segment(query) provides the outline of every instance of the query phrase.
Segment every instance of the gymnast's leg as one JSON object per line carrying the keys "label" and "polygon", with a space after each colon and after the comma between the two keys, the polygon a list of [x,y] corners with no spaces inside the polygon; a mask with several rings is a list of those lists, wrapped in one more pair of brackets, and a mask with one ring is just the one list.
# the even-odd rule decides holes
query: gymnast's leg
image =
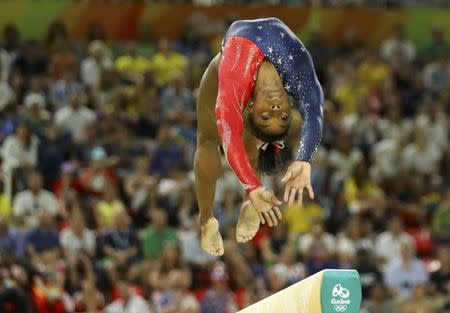
{"label": "gymnast's leg", "polygon": [[199,144],[196,151],[194,164],[195,184],[196,195],[200,211],[201,235],[201,247],[207,252],[213,255],[222,255],[224,251],[222,238],[219,229],[218,221],[214,218],[213,213],[214,200],[216,183],[221,173],[221,164],[220,155],[218,151],[218,147],[213,143],[207,143]]}
{"label": "gymnast's leg", "polygon": [[213,211],[216,183],[222,171],[221,159],[218,147],[219,137],[214,113],[218,87],[217,76],[217,62],[220,60],[218,55],[211,63],[205,73],[201,81],[197,97],[197,148],[194,163],[195,185],[196,194],[200,212],[201,232],[201,247],[207,252],[213,255],[222,255],[224,251],[222,238],[219,229],[218,221],[213,217]]}

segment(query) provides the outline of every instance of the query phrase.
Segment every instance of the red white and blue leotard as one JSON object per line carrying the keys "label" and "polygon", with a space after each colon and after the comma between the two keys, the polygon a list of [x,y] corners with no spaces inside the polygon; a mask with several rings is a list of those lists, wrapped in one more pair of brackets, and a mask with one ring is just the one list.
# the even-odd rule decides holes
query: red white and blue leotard
{"label": "red white and blue leotard", "polygon": [[266,18],[262,19],[237,21],[232,24],[224,37],[218,76],[219,82],[219,88],[215,111],[219,133],[228,163],[248,193],[262,185],[251,166],[241,138],[244,128],[242,113],[252,94],[258,70],[264,59],[269,60],[276,68],[281,78],[285,89],[299,105],[299,110],[303,119],[303,124],[300,139],[300,146],[295,159],[311,162],[321,140],[323,124],[323,92],[316,75],[311,57],[303,44],[291,30],[277,18]]}

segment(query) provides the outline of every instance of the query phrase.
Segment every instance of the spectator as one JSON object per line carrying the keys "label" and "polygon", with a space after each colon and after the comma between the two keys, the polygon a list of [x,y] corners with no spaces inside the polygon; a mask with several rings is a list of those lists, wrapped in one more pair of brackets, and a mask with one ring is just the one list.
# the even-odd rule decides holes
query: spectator
{"label": "spectator", "polygon": [[8,224],[8,222],[4,217],[0,216],[0,254],[9,253],[14,256],[18,258],[23,258],[25,255],[24,237],[20,231],[13,226]]}
{"label": "spectator", "polygon": [[378,119],[376,125],[377,130],[383,138],[390,138],[394,139],[403,134],[410,132],[411,124],[409,120],[403,120],[401,110],[400,97],[397,95],[389,95],[389,97],[391,104],[386,110],[387,110],[385,117]]}
{"label": "spectator", "polygon": [[373,251],[373,243],[370,238],[366,237],[363,231],[363,222],[358,216],[354,216],[353,218],[349,220],[346,226],[344,231],[338,235],[336,248],[337,250],[339,260],[344,264],[348,265],[353,263],[356,257],[358,249],[365,249],[369,251]]}
{"label": "spectator", "polygon": [[62,78],[67,71],[73,71],[77,70],[77,60],[76,56],[72,50],[69,43],[67,39],[61,38],[56,38],[51,49],[52,52],[50,60],[50,72],[52,76],[56,79]]}
{"label": "spectator", "polygon": [[363,299],[367,299],[372,293],[373,289],[380,287],[378,284],[382,283],[382,275],[377,267],[377,263],[373,257],[373,252],[363,248],[357,250],[357,256],[354,268],[359,272],[360,277],[362,289],[362,293]]}
{"label": "spectator", "polygon": [[427,289],[425,285],[420,284],[415,287],[411,299],[406,300],[400,303],[398,309],[401,312],[414,312],[414,313],[418,312],[437,313],[437,308],[435,304],[427,295]]}
{"label": "spectator", "polygon": [[342,107],[343,114],[351,114],[356,112],[357,108],[357,101],[363,97],[367,96],[368,92],[367,87],[358,80],[357,74],[354,69],[349,69],[345,77],[342,82],[338,83],[333,92],[334,93],[334,97],[339,103]]}
{"label": "spectator", "polygon": [[313,222],[324,217],[324,213],[323,210],[319,204],[313,201],[308,198],[304,200],[302,207],[296,203],[295,203],[287,207],[283,215],[287,225],[289,234],[292,235],[298,235],[307,233],[311,231],[313,227]]}
{"label": "spectator", "polygon": [[192,310],[198,310],[200,306],[197,300],[188,290],[184,281],[184,277],[183,273],[177,270],[173,270],[168,274],[167,281],[167,286],[164,290],[159,292],[157,291],[153,293],[152,301],[155,305],[156,311],[161,313],[168,312],[180,312],[184,307],[188,307],[183,310],[189,309]]}
{"label": "spectator", "polygon": [[130,220],[126,212],[122,211],[123,212],[118,212],[113,215],[114,221],[114,227],[103,233],[99,239],[100,245],[106,258],[110,258],[113,263],[121,269],[125,269],[137,262],[139,250],[139,244],[137,236],[134,230],[130,226]]}
{"label": "spectator", "polygon": [[382,264],[386,264],[391,262],[391,261],[400,257],[400,250],[402,243],[412,243],[413,239],[403,230],[403,223],[400,217],[395,215],[389,219],[388,227],[387,231],[383,232],[376,238],[375,251],[376,255],[379,259]]}
{"label": "spectator", "polygon": [[63,254],[67,260],[73,259],[77,259],[80,254],[85,254],[91,258],[95,256],[96,242],[96,237],[94,232],[86,227],[84,218],[80,210],[73,210],[70,216],[69,222],[69,226],[62,231],[60,235],[60,242]]}
{"label": "spectator", "polygon": [[402,300],[412,298],[414,288],[420,284],[428,282],[428,274],[423,262],[417,258],[416,259],[413,243],[409,241],[401,242],[400,250],[401,256],[392,259],[392,260],[388,265],[384,274],[384,280],[386,284],[391,290],[395,297]]}
{"label": "spectator", "polygon": [[73,300],[64,288],[64,284],[66,276],[65,269],[63,266],[57,266],[53,264],[53,268],[46,273],[45,277],[37,277],[33,285],[32,293],[33,303],[38,313],[52,312],[59,313],[63,313],[72,312],[74,308]]}
{"label": "spectator", "polygon": [[370,170],[371,172],[371,176],[373,176],[376,182],[380,183],[386,180],[394,179],[399,173],[402,169],[403,164],[402,166],[401,162],[402,158],[402,154],[407,142],[404,134],[401,134],[395,138],[390,139],[388,138],[382,140],[374,146],[371,153],[374,160],[373,164]]}
{"label": "spectator", "polygon": [[330,166],[334,169],[334,173],[332,179],[333,188],[337,188],[342,183],[345,178],[350,175],[351,171],[355,165],[361,161],[363,156],[359,150],[352,146],[351,138],[349,133],[340,132],[337,136],[335,148],[330,151],[328,157],[328,161]]}
{"label": "spectator", "polygon": [[0,112],[13,101],[15,96],[14,92],[6,78],[6,74],[3,70],[7,65],[5,59],[4,61],[3,52],[0,48]]}
{"label": "spectator", "polygon": [[53,194],[49,191],[42,188],[43,184],[43,180],[42,176],[39,172],[33,171],[28,176],[28,189],[18,193],[13,200],[13,214],[20,226],[28,228],[37,226],[37,216],[40,211],[44,211],[49,215],[55,217],[58,213],[58,204]]}
{"label": "spectator", "polygon": [[394,313],[394,305],[390,300],[388,296],[388,292],[385,286],[381,283],[376,283],[373,287],[370,293],[370,298],[367,302],[363,303],[363,313]]}
{"label": "spectator", "polygon": [[392,76],[392,69],[384,62],[380,58],[377,54],[373,52],[369,52],[368,56],[360,64],[357,69],[358,77],[367,88],[369,91],[378,90],[385,82],[390,80]]}
{"label": "spectator", "polygon": [[436,173],[438,166],[438,164],[442,156],[442,149],[433,142],[428,142],[423,129],[417,127],[414,134],[415,136],[415,141],[404,148],[402,155],[403,161],[407,170],[420,173],[421,174],[429,174]]}
{"label": "spectator", "polygon": [[0,264],[1,277],[0,286],[0,311],[4,312],[8,312],[12,304],[17,312],[30,313],[34,312],[31,303],[31,299],[27,296],[30,285],[30,276],[27,272],[28,268],[21,263],[19,259],[13,258],[6,253],[2,253],[2,256]]}
{"label": "spectator", "polygon": [[124,188],[125,192],[129,198],[133,212],[137,213],[143,211],[145,204],[148,202],[150,195],[155,187],[156,183],[156,179],[149,175],[150,171],[148,158],[144,156],[135,159],[133,163],[134,170],[131,174],[124,179]]}
{"label": "spectator", "polygon": [[427,60],[433,59],[440,54],[448,54],[450,51],[450,44],[446,41],[444,29],[440,26],[434,26],[431,30],[430,39],[429,43],[426,45],[423,51],[423,57]]}
{"label": "spectator", "polygon": [[114,65],[115,69],[118,70],[122,77],[125,81],[138,82],[143,79],[143,74],[150,69],[151,65],[148,59],[138,54],[138,46],[134,43],[129,43],[127,49],[126,54],[119,57],[115,60]]}
{"label": "spectator", "polygon": [[114,185],[107,185],[105,188],[104,198],[100,201],[99,201],[95,207],[94,212],[98,229],[102,231],[107,230],[113,226],[117,214],[126,212],[125,207],[118,194],[117,187]]}
{"label": "spectator", "polygon": [[434,234],[435,232],[436,237],[440,237],[445,240],[446,237],[448,241],[450,233],[450,193],[448,190],[445,197],[441,202],[438,207],[435,211],[432,223],[433,229]]}
{"label": "spectator", "polygon": [[297,261],[296,248],[292,245],[286,244],[288,245],[283,246],[281,253],[279,257],[279,262],[276,264],[274,264],[274,270],[278,272],[283,272],[286,279],[286,285],[292,285],[305,278],[307,275],[306,269],[302,263]]}
{"label": "spectator", "polygon": [[44,97],[38,93],[30,93],[25,97],[24,102],[25,109],[24,120],[27,125],[33,130],[33,132],[37,133],[49,124],[51,116],[49,112],[45,108],[46,105]]}
{"label": "spectator", "polygon": [[212,288],[206,294],[202,300],[201,305],[201,313],[229,313],[236,312],[238,309],[234,301],[233,296],[229,289],[228,284],[229,277],[226,268],[224,264],[218,263],[213,268],[210,275],[210,278],[212,282]]}
{"label": "spectator", "polygon": [[387,39],[382,43],[381,48],[381,55],[386,62],[389,62],[392,67],[396,68],[414,61],[416,54],[416,48],[414,44],[409,40],[405,38],[405,31],[403,25],[398,24],[394,29],[392,37]]}
{"label": "spectator", "polygon": [[448,294],[447,286],[450,280],[450,248],[445,246],[438,249],[438,259],[440,264],[440,268],[436,272],[432,273],[430,277],[430,281],[436,286],[438,292],[444,295]]}
{"label": "spectator", "polygon": [[240,195],[238,193],[231,191],[226,191],[222,203],[218,208],[215,214],[216,217],[219,222],[219,225],[221,233],[225,232],[230,226],[234,227],[237,223],[239,218],[240,209],[241,205],[243,206]]}
{"label": "spectator", "polygon": [[76,312],[95,313],[102,313],[105,305],[105,300],[103,294],[96,288],[95,283],[92,279],[87,279],[83,281],[81,291],[74,294],[75,308]]}
{"label": "spectator", "polygon": [[23,75],[27,77],[31,77],[35,75],[45,75],[48,73],[49,65],[49,61],[44,52],[40,43],[36,40],[28,40],[24,45],[20,52],[12,64],[12,71],[17,71]]}
{"label": "spectator", "polygon": [[10,185],[12,184],[13,174],[19,180],[19,184],[23,184],[25,174],[27,170],[37,165],[38,151],[38,138],[34,134],[30,133],[30,129],[24,124],[17,126],[15,133],[15,135],[8,136],[4,142],[1,150],[3,159],[2,166],[6,181],[7,194],[10,194]]}
{"label": "spectator", "polygon": [[435,62],[429,63],[424,67],[423,74],[423,80],[425,87],[429,90],[433,92],[444,90],[448,87],[450,80],[450,63],[448,55],[448,52],[443,52],[438,54]]}
{"label": "spectator", "polygon": [[439,149],[445,149],[448,142],[448,114],[446,114],[444,102],[440,100],[438,100],[431,102],[431,99],[422,105],[426,108],[424,108],[424,112],[418,114],[415,120],[417,127],[424,131],[426,137],[429,142],[433,142],[437,145]]}
{"label": "spectator", "polygon": [[[6,223],[10,223],[12,220],[12,211],[10,198],[3,192],[0,192],[0,218],[4,220]],[[0,186],[0,190],[4,188],[1,183]]]}
{"label": "spectator", "polygon": [[84,139],[83,137],[85,134],[86,127],[90,124],[94,122],[96,117],[94,112],[85,106],[85,100],[82,94],[82,89],[80,85],[71,85],[71,89],[69,91],[69,96],[70,106],[65,106],[56,111],[54,117],[54,122],[58,125],[63,129],[70,133],[75,141],[80,141]]}
{"label": "spectator", "polygon": [[80,73],[82,82],[86,85],[90,87],[95,95],[100,89],[103,71],[110,69],[112,66],[112,62],[106,52],[106,49],[103,42],[100,40],[95,40],[89,43],[88,50],[88,56],[81,62]]}
{"label": "spectator", "polygon": [[152,55],[153,55],[156,50],[155,38],[153,32],[152,25],[149,24],[151,23],[143,23],[139,25],[139,29],[137,31],[137,35],[138,53],[143,56],[148,58]]}
{"label": "spectator", "polygon": [[70,71],[65,71],[62,75],[51,87],[49,97],[52,104],[55,109],[59,108],[70,104],[71,100],[71,94],[75,94],[81,91],[79,83],[76,81],[75,77],[74,72]]}
{"label": "spectator", "polygon": [[363,160],[354,166],[351,176],[349,176],[344,183],[344,191],[347,204],[352,212],[362,212],[369,210],[379,202],[382,201],[383,193],[381,189],[377,186],[375,182],[370,179],[368,167]]}
{"label": "spectator", "polygon": [[67,170],[67,166],[63,169],[63,161],[69,158],[72,147],[72,141],[69,135],[64,134],[59,126],[53,124],[45,129],[45,134],[42,134],[42,138],[40,142],[39,151],[39,168],[42,173],[45,173],[45,186],[54,187],[54,184],[58,181],[62,171],[60,170]]}
{"label": "spectator", "polygon": [[52,22],[48,27],[47,32],[45,38],[45,42],[48,48],[51,49],[56,45],[57,45],[59,41],[67,42],[69,37],[67,27],[64,22],[58,19]]}
{"label": "spectator", "polygon": [[334,236],[325,232],[323,221],[319,220],[316,220],[311,232],[303,235],[299,238],[299,249],[304,258],[308,273],[311,275],[325,268],[336,266],[332,261],[336,248],[336,240]]}
{"label": "spectator", "polygon": [[117,159],[113,157],[108,157],[105,149],[101,147],[97,146],[89,150],[89,158],[90,162],[88,167],[82,170],[80,181],[82,187],[84,191],[88,192],[89,196],[95,199],[101,197],[107,189],[108,186],[116,184],[117,178],[113,166],[117,163]]}
{"label": "spectator", "polygon": [[141,297],[134,292],[128,282],[124,280],[117,281],[117,286],[119,290],[120,298],[106,306],[105,313],[151,313],[150,308],[147,302]]}
{"label": "spectator", "polygon": [[184,70],[187,66],[187,59],[182,55],[172,50],[171,44],[169,40],[163,37],[159,42],[158,47],[158,52],[152,56],[150,60],[152,65],[152,70],[154,71],[155,77],[158,83],[165,85],[165,84],[172,83],[178,72]]}
{"label": "spectator", "polygon": [[160,113],[161,116],[166,119],[173,119],[178,118],[182,115],[188,112],[193,112],[194,104],[194,98],[192,92],[187,88],[186,84],[186,80],[185,76],[183,72],[179,72],[174,75],[171,85],[166,87],[162,92],[159,103],[161,112]]}
{"label": "spectator", "polygon": [[169,243],[164,247],[161,258],[157,261],[155,265],[155,269],[148,275],[149,281],[152,288],[157,291],[162,291],[162,292],[166,289],[170,279],[170,274],[174,272],[178,273],[181,277],[179,279],[180,287],[183,289],[189,288],[191,285],[191,274],[188,268],[182,259],[180,250],[176,243],[171,242],[173,243]]}
{"label": "spectator", "polygon": [[145,232],[142,242],[142,249],[144,256],[152,260],[156,260],[160,258],[165,246],[178,240],[177,237],[176,229],[173,228],[167,225],[167,213],[163,209],[157,208],[150,208],[149,213],[151,220],[151,225]]}
{"label": "spectator", "polygon": [[38,224],[27,233],[25,237],[25,243],[26,251],[32,263],[39,268],[44,269],[51,269],[55,266],[60,256],[59,242],[59,238],[55,228],[53,217],[49,213],[44,210],[40,210],[38,213]]}

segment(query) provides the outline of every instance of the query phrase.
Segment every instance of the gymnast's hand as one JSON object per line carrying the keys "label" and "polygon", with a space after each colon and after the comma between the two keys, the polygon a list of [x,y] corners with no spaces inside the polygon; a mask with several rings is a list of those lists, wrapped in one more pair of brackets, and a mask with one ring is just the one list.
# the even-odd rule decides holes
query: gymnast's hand
{"label": "gymnast's hand", "polygon": [[311,183],[311,165],[309,162],[301,161],[296,161],[291,164],[287,170],[285,176],[280,180],[286,185],[284,197],[284,201],[291,205],[294,201],[298,193],[298,201],[299,205],[302,205],[303,195],[303,191],[305,188],[308,190],[310,198],[312,199],[314,198],[314,194]]}
{"label": "gymnast's hand", "polygon": [[281,220],[282,216],[281,212],[278,207],[281,203],[274,194],[272,190],[268,189],[263,186],[261,186],[250,192],[249,197],[252,204],[258,213],[259,218],[262,224],[266,222],[270,227],[278,225],[278,220]]}

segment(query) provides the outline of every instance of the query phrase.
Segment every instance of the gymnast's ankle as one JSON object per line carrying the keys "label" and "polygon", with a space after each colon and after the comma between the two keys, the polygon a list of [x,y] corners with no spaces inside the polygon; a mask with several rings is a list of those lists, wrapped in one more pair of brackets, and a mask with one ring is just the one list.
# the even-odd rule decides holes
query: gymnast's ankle
{"label": "gymnast's ankle", "polygon": [[212,215],[209,215],[205,216],[199,216],[199,220],[201,225],[203,226],[207,224],[210,219],[214,218],[214,216]]}

